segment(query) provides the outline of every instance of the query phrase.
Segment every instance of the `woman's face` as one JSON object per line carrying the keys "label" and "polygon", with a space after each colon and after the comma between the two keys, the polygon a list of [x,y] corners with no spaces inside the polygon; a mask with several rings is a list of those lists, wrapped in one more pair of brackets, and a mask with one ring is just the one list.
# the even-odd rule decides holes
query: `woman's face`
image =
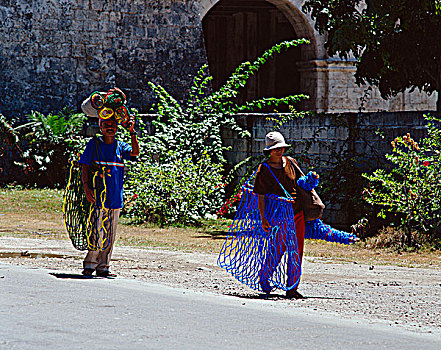
{"label": "woman's face", "polygon": [[270,151],[271,158],[272,157],[282,157],[284,153],[285,149],[286,148],[277,148]]}

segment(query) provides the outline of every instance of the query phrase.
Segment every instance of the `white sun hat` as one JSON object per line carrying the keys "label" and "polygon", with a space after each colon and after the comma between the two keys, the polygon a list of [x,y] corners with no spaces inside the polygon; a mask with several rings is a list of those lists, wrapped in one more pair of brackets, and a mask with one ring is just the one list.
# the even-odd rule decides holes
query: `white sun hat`
{"label": "white sun hat", "polygon": [[268,133],[265,138],[265,143],[266,147],[262,150],[264,154],[268,154],[271,150],[279,148],[288,148],[291,146],[286,143],[284,138],[282,134],[279,132],[274,132],[274,131]]}

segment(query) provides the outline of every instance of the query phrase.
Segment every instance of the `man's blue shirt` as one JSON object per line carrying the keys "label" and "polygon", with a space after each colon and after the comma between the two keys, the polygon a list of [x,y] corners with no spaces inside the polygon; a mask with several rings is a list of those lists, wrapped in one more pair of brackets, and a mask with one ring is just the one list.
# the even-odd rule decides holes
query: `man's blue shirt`
{"label": "man's blue shirt", "polygon": [[[123,160],[132,160],[136,158],[129,155],[132,150],[131,146],[124,142],[115,140],[112,144],[106,144],[100,139],[92,138],[87,144],[85,149],[80,158],[79,163],[90,165],[95,162],[100,168],[105,167],[107,171],[105,177],[105,181],[107,192],[106,198],[104,204],[104,208],[118,209],[123,207],[123,193],[124,171],[124,165]],[[96,187],[101,190],[103,186],[102,179],[100,176],[95,176]],[[101,199],[99,195],[97,195],[96,203],[101,209]]]}

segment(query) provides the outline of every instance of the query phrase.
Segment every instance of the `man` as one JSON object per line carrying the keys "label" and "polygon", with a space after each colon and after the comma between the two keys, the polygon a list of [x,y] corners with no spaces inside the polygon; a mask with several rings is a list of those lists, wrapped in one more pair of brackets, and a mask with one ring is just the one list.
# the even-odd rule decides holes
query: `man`
{"label": "man", "polygon": [[[116,277],[109,270],[110,260],[116,233],[116,229],[123,202],[124,160],[132,160],[139,155],[139,145],[134,127],[134,118],[129,118],[127,127],[131,137],[131,145],[115,139],[118,123],[113,116],[107,119],[99,119],[99,124],[102,135],[99,139],[94,138],[89,141],[79,161],[82,166],[82,181],[87,200],[94,205],[95,209],[91,224],[91,239],[95,239],[97,249],[88,251],[83,263],[83,275],[90,276],[96,271],[96,275],[102,277]],[[99,171],[91,172],[92,168],[97,168],[93,165],[98,166]]]}

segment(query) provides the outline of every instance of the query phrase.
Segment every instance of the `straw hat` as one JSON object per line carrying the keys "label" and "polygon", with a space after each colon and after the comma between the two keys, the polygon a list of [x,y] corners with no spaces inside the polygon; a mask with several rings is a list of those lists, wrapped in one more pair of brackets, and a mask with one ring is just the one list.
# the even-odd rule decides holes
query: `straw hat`
{"label": "straw hat", "polygon": [[93,117],[98,118],[98,110],[92,107],[90,96],[82,102],[81,108],[84,113],[85,114],[90,117]]}
{"label": "straw hat", "polygon": [[263,153],[267,155],[269,154],[271,150],[279,148],[288,148],[291,146],[286,143],[284,138],[282,134],[278,132],[270,132],[266,135],[265,139],[265,143],[266,147],[263,149]]}

